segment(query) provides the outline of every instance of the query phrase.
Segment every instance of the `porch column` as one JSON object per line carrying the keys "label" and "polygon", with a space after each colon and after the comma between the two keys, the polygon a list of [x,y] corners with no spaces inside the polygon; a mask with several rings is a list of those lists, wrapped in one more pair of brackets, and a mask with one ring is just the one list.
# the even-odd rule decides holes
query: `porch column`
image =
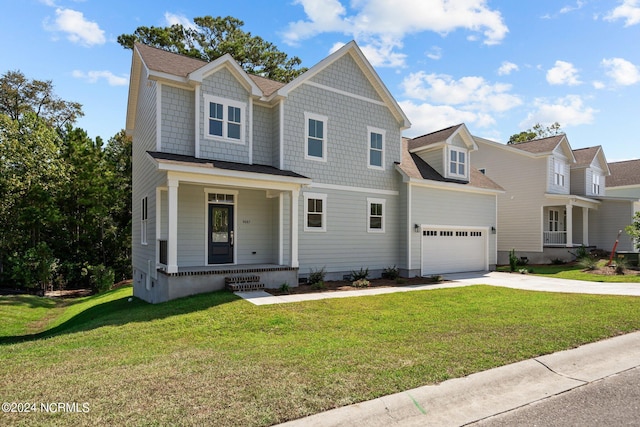
{"label": "porch column", "polygon": [[589,228],[588,224],[589,220],[589,214],[588,216],[589,209],[583,206],[582,210],[582,214],[583,218],[582,217],[583,228],[582,232],[583,236],[583,245],[585,246],[589,246]]}
{"label": "porch column", "polygon": [[573,247],[573,230],[572,211],[573,205],[567,203],[566,208],[566,225],[565,223],[566,231],[566,237],[567,241],[566,243],[566,247]]}
{"label": "porch column", "polygon": [[285,192],[280,192],[278,196],[278,203],[279,207],[278,210],[279,214],[278,225],[278,265],[284,265],[284,196]]}
{"label": "porch column", "polygon": [[295,268],[299,267],[298,252],[298,220],[299,198],[300,190],[292,190],[291,195],[291,267]]}
{"label": "porch column", "polygon": [[168,179],[168,231],[167,254],[167,273],[175,273],[178,271],[177,258],[177,234],[178,212],[178,180],[174,179]]}

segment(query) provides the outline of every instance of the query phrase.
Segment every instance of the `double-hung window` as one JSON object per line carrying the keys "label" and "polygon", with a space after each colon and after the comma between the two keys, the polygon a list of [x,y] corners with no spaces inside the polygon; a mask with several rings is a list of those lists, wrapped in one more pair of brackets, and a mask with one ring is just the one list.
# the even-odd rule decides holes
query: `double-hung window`
{"label": "double-hung window", "polygon": [[554,183],[556,186],[563,187],[565,186],[565,163],[561,161],[557,160],[554,160]]}
{"label": "double-hung window", "polygon": [[449,151],[449,175],[455,177],[466,178],[467,174],[467,155],[466,151],[461,149],[451,148]]}
{"label": "double-hung window", "polygon": [[367,198],[367,231],[371,233],[377,232],[384,233],[385,229],[385,200],[381,199]]}
{"label": "double-hung window", "polygon": [[601,185],[601,176],[595,173],[592,176],[592,194],[595,195],[600,195]]}
{"label": "double-hung window", "polygon": [[148,215],[148,197],[146,196],[141,199],[141,244],[146,245],[147,243],[147,237]]}
{"label": "double-hung window", "polygon": [[205,103],[205,138],[222,139],[237,143],[244,143],[244,125],[246,113],[245,104],[240,102],[226,99],[210,95],[204,95]]}
{"label": "double-hung window", "polygon": [[368,167],[374,169],[384,169],[384,156],[385,134],[385,130],[369,127],[368,128],[368,139],[369,149],[368,155],[369,159],[368,163]]}
{"label": "double-hung window", "polygon": [[322,232],[326,231],[327,198],[327,194],[309,193],[304,193],[304,231],[317,231]]}
{"label": "double-hung window", "polygon": [[305,159],[324,161],[326,161],[327,149],[327,117],[311,113],[305,113]]}

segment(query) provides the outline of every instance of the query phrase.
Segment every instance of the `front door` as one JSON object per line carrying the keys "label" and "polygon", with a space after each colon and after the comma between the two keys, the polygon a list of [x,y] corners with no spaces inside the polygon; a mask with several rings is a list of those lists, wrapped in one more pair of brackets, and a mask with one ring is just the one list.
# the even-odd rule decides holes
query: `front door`
{"label": "front door", "polygon": [[227,205],[209,204],[208,223],[208,264],[218,264],[233,263],[234,242],[233,205]]}

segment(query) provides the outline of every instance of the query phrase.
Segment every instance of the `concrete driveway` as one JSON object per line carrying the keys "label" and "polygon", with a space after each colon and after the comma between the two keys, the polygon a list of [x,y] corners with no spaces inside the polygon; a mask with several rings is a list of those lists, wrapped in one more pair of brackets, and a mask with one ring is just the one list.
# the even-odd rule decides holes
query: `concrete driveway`
{"label": "concrete driveway", "polygon": [[471,273],[463,273],[447,274],[443,275],[445,279],[460,284],[474,285],[481,284],[506,287],[525,290],[538,291],[572,293],[616,295],[640,296],[640,283],[611,283],[591,282],[543,277],[534,275],[514,273],[492,272],[473,272]]}

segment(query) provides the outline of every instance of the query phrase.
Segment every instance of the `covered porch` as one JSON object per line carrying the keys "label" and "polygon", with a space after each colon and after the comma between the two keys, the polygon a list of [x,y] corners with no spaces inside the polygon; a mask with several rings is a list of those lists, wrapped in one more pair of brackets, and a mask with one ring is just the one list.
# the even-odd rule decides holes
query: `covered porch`
{"label": "covered porch", "polygon": [[589,216],[591,210],[597,210],[600,204],[600,201],[579,196],[569,195],[547,194],[546,197],[550,203],[542,207],[542,216],[543,220],[542,229],[542,237],[543,247],[547,248],[567,248],[585,246],[590,246],[589,229]]}

